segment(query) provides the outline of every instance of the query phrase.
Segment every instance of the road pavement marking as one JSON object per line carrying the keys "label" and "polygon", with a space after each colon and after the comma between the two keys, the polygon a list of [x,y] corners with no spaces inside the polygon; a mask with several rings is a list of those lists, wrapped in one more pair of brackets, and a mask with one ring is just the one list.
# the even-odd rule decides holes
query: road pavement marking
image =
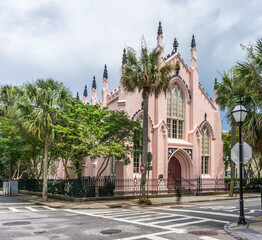
{"label": "road pavement marking", "polygon": [[145,217],[141,217],[140,215],[139,219],[136,220],[138,221],[142,221],[153,220],[158,219],[165,218],[170,218],[171,217],[170,214],[161,213],[157,215],[159,216],[157,217],[155,217],[152,219],[152,217],[148,217],[148,215],[146,215]]}
{"label": "road pavement marking", "polygon": [[206,219],[203,219],[201,220],[188,222],[176,224],[170,225],[167,226],[172,228],[173,227],[179,227],[187,225],[195,224],[204,222],[208,222],[210,220]]}
{"label": "road pavement marking", "polygon": [[89,212],[85,212],[71,209],[65,209],[63,210],[69,212],[73,213],[85,215],[89,216],[98,217],[106,219],[108,219],[123,222],[131,224],[140,225],[150,227],[156,228],[164,230],[170,230],[177,231],[177,233],[184,233],[185,230],[179,229],[170,229],[169,227],[165,226],[160,226],[149,223],[145,223],[133,221],[125,219],[116,218],[107,216],[100,215],[96,215]]}
{"label": "road pavement marking", "polygon": [[21,211],[14,207],[8,207],[9,210],[13,212],[21,212]]}
{"label": "road pavement marking", "polygon": [[219,240],[217,238],[213,238],[208,236],[203,236],[199,237],[200,239],[205,240]]}
{"label": "road pavement marking", "polygon": [[[182,209],[169,209],[170,211],[179,212],[197,213],[199,213],[213,215],[225,216],[232,217],[239,217],[239,215],[235,214],[222,213],[214,212],[201,211],[189,209],[188,210]],[[253,216],[245,216],[245,218],[253,218]],[[155,208],[159,210],[164,210],[160,208],[159,208]]]}
{"label": "road pavement marking", "polygon": [[155,221],[151,222],[151,224],[155,224],[164,223],[176,221],[188,219],[192,218],[190,217],[180,217],[182,218],[172,219],[164,220],[153,222]]}
{"label": "road pavement marking", "polygon": [[103,215],[110,216],[118,217],[125,216],[129,216],[130,214],[130,216],[134,215],[139,216],[139,215],[143,215],[146,213],[141,212],[137,212],[133,211],[135,212],[126,212],[115,214],[114,213],[112,214],[108,213]]}
{"label": "road pavement marking", "polygon": [[124,215],[124,219],[137,219],[137,217],[142,218],[144,217],[142,216],[147,217],[152,216],[151,219],[153,219],[155,215],[159,215],[156,213],[150,213],[152,214],[143,213],[143,215],[141,216],[136,214],[132,214],[134,215],[132,216],[125,217]]}
{"label": "road pavement marking", "polygon": [[1,203],[1,205],[30,205],[33,203]]}
{"label": "road pavement marking", "polygon": [[34,212],[36,211],[40,211],[39,210],[32,207],[24,207],[27,209]]}
{"label": "road pavement marking", "polygon": [[42,208],[43,208],[54,211],[57,209],[46,206],[42,206]]}
{"label": "road pavement marking", "polygon": [[115,240],[132,240],[144,238],[149,238],[155,240],[165,239],[166,240],[166,238],[159,237],[159,235],[163,235],[175,233],[186,233],[186,231],[184,230],[179,230],[179,232],[177,229],[173,230],[163,232],[159,232],[150,234],[138,235],[130,237],[124,238],[120,238]]}

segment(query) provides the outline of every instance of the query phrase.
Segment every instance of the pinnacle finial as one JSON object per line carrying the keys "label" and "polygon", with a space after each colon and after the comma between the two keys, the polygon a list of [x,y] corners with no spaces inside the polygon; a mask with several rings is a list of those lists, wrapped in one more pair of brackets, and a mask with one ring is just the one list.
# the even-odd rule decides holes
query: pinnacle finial
{"label": "pinnacle finial", "polygon": [[77,91],[76,99],[79,100],[79,93]]}
{"label": "pinnacle finial", "polygon": [[126,50],[124,47],[122,61],[122,65],[128,64],[127,63],[127,59]]}
{"label": "pinnacle finial", "polygon": [[88,96],[87,89],[87,85],[85,85],[85,87],[84,91],[83,96],[86,97]]}
{"label": "pinnacle finial", "polygon": [[173,49],[172,53],[176,53],[177,51],[178,45],[179,45],[176,38],[174,38],[173,47]]}
{"label": "pinnacle finial", "polygon": [[158,32],[157,31],[158,36],[163,35],[162,27],[161,22],[162,21],[159,21]]}
{"label": "pinnacle finial", "polygon": [[108,79],[108,75],[106,63],[104,67],[103,78]]}
{"label": "pinnacle finial", "polygon": [[195,48],[196,46],[195,38],[194,37],[194,33],[192,36],[191,44],[191,48]]}
{"label": "pinnacle finial", "polygon": [[96,89],[97,88],[96,83],[95,77],[94,75],[92,85],[92,89]]}

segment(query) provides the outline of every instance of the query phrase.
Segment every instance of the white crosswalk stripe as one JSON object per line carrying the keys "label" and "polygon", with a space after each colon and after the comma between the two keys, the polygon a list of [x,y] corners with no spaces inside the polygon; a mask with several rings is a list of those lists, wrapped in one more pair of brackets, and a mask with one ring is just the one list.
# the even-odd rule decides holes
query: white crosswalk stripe
{"label": "white crosswalk stripe", "polygon": [[[174,213],[172,209],[169,209],[164,212],[161,212],[156,208],[152,209],[140,210],[133,209],[111,210],[99,211],[91,210],[80,210],[66,209],[64,210],[72,213],[90,216],[113,220],[122,222],[130,224],[135,224],[147,227],[152,227],[160,230],[159,232],[122,238],[116,240],[137,240],[141,239],[162,240],[168,240],[167,235],[171,234],[186,234],[187,232],[186,227],[190,225],[199,224],[207,222],[218,222],[223,224],[228,223],[225,221],[209,218],[200,217],[183,215],[183,213]],[[205,240],[218,240],[217,238],[213,238],[204,236],[199,236],[200,239]]]}
{"label": "white crosswalk stripe", "polygon": [[21,211],[14,207],[8,207],[9,210],[13,212],[21,212]]}
{"label": "white crosswalk stripe", "polygon": [[[210,209],[215,211],[220,210],[226,212],[238,213],[239,211],[239,207],[234,207],[236,206],[231,207],[217,206],[205,207],[207,206],[203,206],[199,208],[202,209]],[[244,210],[246,214],[250,213],[251,214],[256,212],[260,212],[262,210],[260,209],[254,209],[244,208]]]}
{"label": "white crosswalk stripe", "polygon": [[24,207],[27,209],[31,211],[40,211],[38,209],[31,207]]}
{"label": "white crosswalk stripe", "polygon": [[51,207],[45,206],[41,206],[32,204],[28,204],[24,206],[23,205],[19,205],[15,204],[15,207],[13,203],[13,206],[7,205],[6,207],[2,206],[0,208],[0,212],[1,214],[14,213],[20,213],[31,212],[48,211],[56,211],[57,209]]}

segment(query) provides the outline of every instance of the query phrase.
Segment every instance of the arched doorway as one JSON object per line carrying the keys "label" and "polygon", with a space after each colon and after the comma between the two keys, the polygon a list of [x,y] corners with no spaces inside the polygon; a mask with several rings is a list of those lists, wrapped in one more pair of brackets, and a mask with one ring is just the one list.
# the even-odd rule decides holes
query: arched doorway
{"label": "arched doorway", "polygon": [[174,180],[177,179],[181,179],[181,166],[177,158],[173,156],[170,160],[168,164],[168,183],[169,185],[173,185],[174,184]]}

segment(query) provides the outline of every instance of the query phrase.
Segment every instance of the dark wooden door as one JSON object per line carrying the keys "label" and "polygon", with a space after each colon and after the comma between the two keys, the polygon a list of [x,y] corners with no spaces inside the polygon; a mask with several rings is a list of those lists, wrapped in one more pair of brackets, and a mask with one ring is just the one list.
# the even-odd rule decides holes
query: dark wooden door
{"label": "dark wooden door", "polygon": [[178,160],[174,157],[173,156],[169,162],[168,167],[168,176],[169,184],[173,184],[171,183],[175,180],[173,179],[181,179],[181,166]]}

